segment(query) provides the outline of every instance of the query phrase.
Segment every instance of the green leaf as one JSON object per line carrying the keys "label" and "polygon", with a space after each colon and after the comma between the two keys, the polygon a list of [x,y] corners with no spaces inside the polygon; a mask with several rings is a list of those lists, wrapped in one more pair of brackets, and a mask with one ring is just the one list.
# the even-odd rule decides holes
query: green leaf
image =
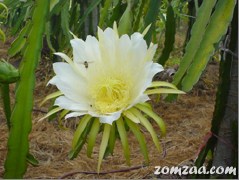
{"label": "green leaf", "polygon": [[217,4],[214,12],[207,27],[199,48],[198,48],[193,61],[186,75],[183,79],[182,82],[182,89],[187,92],[191,90],[194,84],[196,84],[202,72],[205,68],[210,58],[214,52],[215,48],[214,45],[218,43],[222,37],[226,32],[229,24],[231,21],[233,15],[233,11],[236,3],[236,0],[224,1],[226,0],[219,0]]}
{"label": "green leaf", "polygon": [[109,138],[111,127],[112,126],[108,124],[104,124],[104,129],[102,139],[100,146],[99,155],[97,170],[98,174],[100,171],[100,167],[105,153],[107,146]]}
{"label": "green leaf", "polygon": [[212,0],[208,1],[203,1],[203,3],[199,9],[198,14],[196,21],[193,26],[191,32],[191,37],[186,47],[184,56],[180,63],[179,69],[178,70],[174,76],[173,84],[178,85],[182,79],[191,63],[193,61],[198,48],[199,48],[201,42],[203,38],[206,27],[209,21],[212,10],[217,0]]}
{"label": "green leaf", "polygon": [[140,131],[140,129],[137,124],[136,124],[129,119],[128,118],[124,118],[124,119],[129,127],[131,131],[132,131],[136,138],[139,143],[140,147],[140,149],[143,155],[146,162],[147,165],[149,162],[148,152],[146,144],[146,141],[144,136]]}
{"label": "green leaf", "polygon": [[122,118],[121,117],[117,120],[116,121],[117,128],[119,133],[123,148],[124,152],[124,154],[127,164],[130,165],[130,153],[128,141],[127,134],[126,132],[124,123]]}
{"label": "green leaf", "polygon": [[165,27],[166,25],[165,37],[164,48],[160,57],[158,61],[158,63],[164,66],[165,63],[168,59],[172,50],[173,50],[174,43],[175,39],[176,27],[176,20],[174,16],[174,11],[172,6],[170,2],[167,9],[167,17]]}
{"label": "green leaf", "polygon": [[87,148],[87,156],[90,157],[91,157],[92,151],[93,151],[93,147],[94,147],[98,132],[99,132],[100,127],[100,123],[98,118],[97,118],[92,121],[94,121],[92,125],[91,131],[89,133]]}
{"label": "green leaf", "polygon": [[31,130],[32,121],[31,116],[33,105],[33,94],[35,82],[35,70],[39,60],[40,54],[42,47],[42,39],[47,15],[49,11],[49,0],[35,0],[35,8],[32,17],[32,28],[29,34],[27,47],[23,56],[23,61],[21,62],[25,65],[21,65],[19,71],[21,80],[19,81],[16,92],[16,99],[14,108],[11,117],[11,127],[9,135],[8,144],[8,152],[5,163],[5,171],[4,178],[8,178],[13,179],[22,178],[26,170],[27,166],[26,158],[29,151],[29,140],[28,136]]}

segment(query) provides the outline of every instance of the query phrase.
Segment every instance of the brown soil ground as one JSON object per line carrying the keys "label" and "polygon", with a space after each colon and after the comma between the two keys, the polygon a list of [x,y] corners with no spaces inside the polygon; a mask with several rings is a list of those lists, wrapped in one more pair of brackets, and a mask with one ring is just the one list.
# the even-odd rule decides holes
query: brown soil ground
{"label": "brown soil ground", "polygon": [[[183,178],[175,176],[160,176],[156,177],[154,174],[155,166],[173,166],[192,165],[196,157],[200,147],[204,142],[205,135],[210,131],[210,124],[214,109],[216,88],[218,81],[218,63],[210,63],[200,81],[192,92],[180,96],[177,102],[169,103],[162,101],[158,103],[153,101],[154,109],[164,120],[167,126],[167,134],[165,138],[160,139],[164,152],[160,153],[157,151],[148,132],[144,132],[149,150],[150,162],[149,166],[138,168],[145,163],[142,155],[141,155],[138,143],[132,133],[128,134],[131,152],[131,167],[127,166],[124,158],[121,143],[117,142],[113,156],[108,156],[103,162],[101,168],[101,172],[120,171],[115,173],[109,173],[102,175],[90,174],[90,172],[95,172],[97,167],[99,145],[100,143],[100,137],[97,142],[93,154],[93,158],[87,158],[85,146],[78,157],[73,160],[69,160],[67,156],[71,148],[71,142],[76,124],[76,120],[69,120],[63,122],[64,129],[55,121],[51,122],[45,121],[38,122],[38,119],[42,117],[49,106],[39,107],[39,104],[46,95],[53,91],[53,87],[45,87],[47,82],[52,76],[51,65],[50,60],[44,59],[40,64],[36,72],[37,76],[37,81],[35,91],[35,105],[33,113],[33,124],[32,131],[30,135],[30,152],[39,160],[39,166],[34,167],[30,164],[24,178],[58,178],[74,171],[80,171],[72,176],[68,176],[65,178],[82,178],[87,179],[98,178],[102,179],[109,178],[119,179],[132,178],[136,179],[151,178]],[[0,106],[0,177],[2,177],[4,172],[4,163],[7,151],[7,144],[8,132],[2,108]],[[4,46],[0,44],[1,57],[6,57],[6,50],[9,46],[8,41]],[[14,86],[11,84],[11,96],[13,102],[14,92]],[[133,167],[137,169],[129,169]]]}

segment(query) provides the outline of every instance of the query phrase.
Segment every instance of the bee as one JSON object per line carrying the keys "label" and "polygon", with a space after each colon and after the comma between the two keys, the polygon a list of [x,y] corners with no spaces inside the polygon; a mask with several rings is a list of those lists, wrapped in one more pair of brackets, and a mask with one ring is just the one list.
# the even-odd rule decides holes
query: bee
{"label": "bee", "polygon": [[79,64],[83,64],[84,65],[87,70],[89,66],[89,63],[92,63],[94,61],[85,61]]}
{"label": "bee", "polygon": [[83,63],[86,69],[87,69],[89,65],[87,61],[83,61],[85,62]]}

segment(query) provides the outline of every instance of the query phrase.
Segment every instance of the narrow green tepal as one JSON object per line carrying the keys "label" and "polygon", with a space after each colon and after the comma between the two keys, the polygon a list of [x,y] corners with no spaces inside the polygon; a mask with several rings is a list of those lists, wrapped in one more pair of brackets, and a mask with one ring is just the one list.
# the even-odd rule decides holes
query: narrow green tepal
{"label": "narrow green tepal", "polygon": [[230,24],[233,15],[233,11],[236,3],[236,0],[229,0],[227,1],[223,0],[219,0],[215,8],[215,10],[205,31],[205,33],[202,40],[198,50],[197,51],[195,55],[194,60],[189,69],[186,75],[182,81],[182,90],[187,92],[191,90],[194,84],[196,84],[202,72],[205,68],[210,58],[213,54],[215,49],[214,45],[218,43],[222,37],[226,32],[229,24]]}
{"label": "narrow green tepal", "polygon": [[119,118],[116,122],[116,123],[118,130],[119,134],[122,144],[125,158],[128,165],[130,165],[130,153],[128,141],[127,136],[127,134],[124,123],[122,118]]}
{"label": "narrow green tepal", "polygon": [[8,146],[8,151],[5,163],[5,169],[4,178],[8,178],[13,179],[22,178],[27,168],[27,157],[29,150],[29,141],[28,136],[31,130],[31,115],[33,104],[33,91],[35,83],[35,76],[34,72],[37,66],[41,51],[42,47],[42,39],[44,31],[46,19],[47,15],[49,11],[49,0],[35,0],[35,7],[32,17],[32,26],[27,40],[28,42],[25,52],[23,56],[23,60],[19,70],[20,76],[20,80],[16,92],[16,101],[11,117],[11,128],[9,133]]}

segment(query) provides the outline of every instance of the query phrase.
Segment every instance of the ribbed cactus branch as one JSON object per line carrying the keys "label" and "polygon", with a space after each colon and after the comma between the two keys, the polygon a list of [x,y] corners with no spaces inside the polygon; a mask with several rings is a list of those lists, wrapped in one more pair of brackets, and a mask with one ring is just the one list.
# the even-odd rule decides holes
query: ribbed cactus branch
{"label": "ribbed cactus branch", "polygon": [[9,135],[8,144],[8,152],[5,164],[5,171],[4,178],[22,178],[25,172],[27,167],[27,163],[26,159],[29,149],[29,141],[28,136],[31,130],[31,115],[33,104],[33,91],[35,83],[35,76],[34,72],[37,66],[41,51],[42,47],[42,40],[43,34],[45,27],[46,18],[49,10],[49,0],[35,0],[35,7],[32,18],[32,27],[30,31],[29,35],[27,39],[27,46],[24,53],[23,58],[19,71],[20,75],[20,80],[16,92],[16,100],[14,108],[12,113],[11,120],[11,127]]}

